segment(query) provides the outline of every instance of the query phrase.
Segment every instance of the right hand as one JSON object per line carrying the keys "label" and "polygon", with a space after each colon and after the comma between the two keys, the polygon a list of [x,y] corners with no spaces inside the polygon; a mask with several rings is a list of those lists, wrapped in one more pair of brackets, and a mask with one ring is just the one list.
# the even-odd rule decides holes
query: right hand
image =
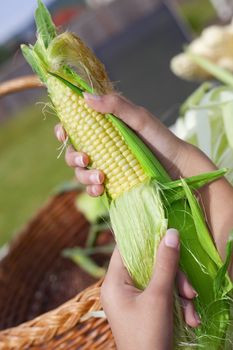
{"label": "right hand", "polygon": [[[118,350],[131,350],[140,349],[155,350],[173,349],[173,297],[174,283],[178,266],[180,245],[178,232],[173,229],[168,229],[158,248],[154,270],[151,280],[147,288],[143,292],[135,287],[124,265],[117,247],[115,249],[110,262],[107,274],[101,288],[101,302],[114,336]],[[187,308],[185,312],[185,317],[186,321],[190,326],[197,327],[201,322],[197,313],[191,308],[191,312],[189,316]],[[192,289],[190,289],[190,297],[194,295]],[[188,305],[192,308],[192,303]]]}
{"label": "right hand", "polygon": [[[86,186],[86,189],[89,195],[94,196],[98,196],[102,194],[104,190],[104,182],[105,178],[104,173],[96,169],[91,169],[93,170],[86,169],[89,163],[89,159],[88,155],[82,152],[76,152],[72,146],[68,146],[65,157],[67,165],[75,169],[75,174],[78,181]],[[197,294],[188,281],[185,275],[180,271],[178,271],[176,280],[179,293],[183,307],[184,318],[186,323],[192,327],[198,327],[197,317],[192,300]],[[118,115],[117,108],[120,109],[124,104],[128,107],[123,109],[129,119],[128,124],[132,127],[129,120],[135,121],[135,117],[142,118],[142,124],[147,122],[146,117],[142,115],[139,107],[138,111],[138,115],[135,111],[136,106],[132,106],[130,103],[126,102],[123,98],[119,97],[119,107],[116,106],[116,102],[112,103],[110,97],[107,97],[107,101],[105,107],[108,111]],[[60,142],[65,142],[67,136],[61,124],[55,126],[55,135]],[[164,127],[157,121],[151,120],[153,126],[154,124],[154,131],[156,134],[156,123],[158,122],[161,128],[165,130],[160,132],[168,133],[167,137],[173,137],[169,130]],[[174,158],[171,154],[171,158]],[[110,102],[108,102],[109,98]]]}
{"label": "right hand", "polygon": [[[165,167],[173,178],[178,178],[182,174],[183,177],[184,168],[186,165],[185,151],[187,144],[179,139],[174,135],[157,119],[153,117],[150,113],[143,108],[135,105],[121,96],[115,94],[102,96],[96,96],[85,94],[86,103],[94,109],[102,113],[113,113],[128,125],[146,141],[149,146],[155,153],[157,157]],[[104,186],[103,186],[105,177],[103,173],[96,169],[91,170],[85,169],[88,165],[89,161],[88,155],[82,152],[76,152],[72,146],[68,146],[66,154],[66,161],[69,166],[75,168],[75,174],[79,182],[86,185],[87,191],[91,196],[98,196],[102,194],[104,190]],[[56,136],[60,142],[64,142],[66,138],[66,134],[60,123],[55,128],[55,132]]]}
{"label": "right hand", "polygon": [[[135,105],[121,96],[114,94],[99,96],[84,94],[86,103],[93,109],[101,113],[112,113],[124,122],[140,136],[145,141],[172,178],[175,179],[188,177],[211,171],[216,170],[216,167],[206,155],[197,148],[183,141],[178,138],[156,118],[149,112],[143,108]],[[208,224],[216,245],[221,256],[224,260],[225,254],[226,243],[233,226],[233,188],[223,176],[222,178],[207,185],[199,190],[200,201],[203,205]],[[87,186],[87,192],[92,196],[98,196],[102,194],[104,190],[104,173],[98,170],[92,170],[86,169],[89,162],[88,155],[81,152],[76,152],[71,146],[67,148],[66,161],[68,165],[75,168],[75,173],[78,181]],[[59,124],[56,128],[56,134],[59,140],[63,141],[66,136],[64,131]],[[233,265],[232,263],[231,275],[233,278]]]}

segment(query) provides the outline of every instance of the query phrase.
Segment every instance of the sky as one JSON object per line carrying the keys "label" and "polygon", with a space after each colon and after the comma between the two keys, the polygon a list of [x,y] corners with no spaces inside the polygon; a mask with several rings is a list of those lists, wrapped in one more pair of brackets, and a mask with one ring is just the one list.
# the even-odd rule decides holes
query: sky
{"label": "sky", "polygon": [[[16,33],[25,27],[33,18],[33,14],[37,4],[37,0],[1,0],[0,23],[0,44],[9,39],[12,35]],[[53,2],[53,0],[44,0],[45,5]]]}

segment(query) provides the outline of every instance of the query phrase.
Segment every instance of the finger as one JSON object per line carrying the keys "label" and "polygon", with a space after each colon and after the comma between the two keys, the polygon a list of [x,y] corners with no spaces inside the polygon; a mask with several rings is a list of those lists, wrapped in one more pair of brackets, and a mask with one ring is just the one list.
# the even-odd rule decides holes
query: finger
{"label": "finger", "polygon": [[115,248],[110,261],[106,278],[111,281],[112,284],[117,284],[115,285],[126,283],[124,282],[131,283],[132,281],[128,272],[125,267],[119,251],[117,247],[115,247]]}
{"label": "finger", "polygon": [[[84,97],[88,105],[101,113],[111,113],[115,115],[123,121],[140,135],[152,149],[159,154],[161,153],[161,149],[165,150],[164,154],[168,153],[168,149],[175,149],[180,142],[177,137],[156,118],[152,116],[152,114],[145,109],[141,107],[135,105],[126,99],[121,96],[116,94],[112,94],[100,96],[84,93]],[[169,144],[167,141],[169,136]]]}
{"label": "finger", "polygon": [[196,297],[198,295],[194,288],[192,286],[187,279],[187,278],[183,272],[179,270],[177,273],[176,280],[179,292],[179,295],[187,299],[192,299]]}
{"label": "finger", "polygon": [[127,270],[124,265],[118,249],[116,246],[115,248],[111,258],[108,269],[105,279],[104,284],[116,290],[118,287],[126,284],[130,284],[133,285],[133,283],[129,275]]}
{"label": "finger", "polygon": [[180,244],[178,231],[174,229],[169,229],[166,233],[159,246],[156,257],[156,262],[154,270],[153,276],[146,291],[153,294],[158,295],[162,295],[166,297],[172,297],[173,293],[173,289],[176,275],[178,267],[179,255],[179,248]]}
{"label": "finger", "polygon": [[84,185],[99,185],[103,184],[105,177],[103,172],[96,170],[89,170],[80,168],[76,168],[75,171],[76,179],[77,177],[78,181]]}
{"label": "finger", "polygon": [[143,128],[146,126],[149,121],[149,112],[148,112],[142,108],[135,105],[121,96],[117,94],[112,94],[100,96],[92,95],[93,94],[84,93],[84,97],[89,106],[101,113],[111,113],[115,115],[122,120],[137,132],[142,132]]}
{"label": "finger", "polygon": [[65,156],[65,159],[68,166],[73,167],[87,167],[87,166],[89,162],[89,160],[88,155],[82,152],[76,152],[72,146],[69,146],[67,149]]}
{"label": "finger", "polygon": [[201,323],[200,317],[199,316],[195,310],[194,305],[192,301],[184,298],[181,298],[181,304],[183,308],[183,311],[184,319],[187,324],[188,325],[194,328],[198,327]]}
{"label": "finger", "polygon": [[86,189],[87,193],[91,196],[96,197],[102,195],[104,191],[104,186],[102,185],[88,185]]}
{"label": "finger", "polygon": [[[121,303],[125,300],[127,292],[130,288],[134,288],[133,284],[127,271],[124,265],[121,257],[117,247],[116,247],[112,255],[109,266],[108,270],[103,283],[101,287],[101,291],[100,295],[101,299],[101,303],[107,315],[108,315],[108,310],[111,310],[117,302],[117,307],[122,307]],[[125,289],[127,286],[127,290]],[[109,315],[111,315],[110,311]]]}
{"label": "finger", "polygon": [[54,129],[55,135],[57,137],[58,141],[63,143],[64,142],[66,141],[67,137],[66,131],[65,130],[62,125],[63,124],[57,124]]}

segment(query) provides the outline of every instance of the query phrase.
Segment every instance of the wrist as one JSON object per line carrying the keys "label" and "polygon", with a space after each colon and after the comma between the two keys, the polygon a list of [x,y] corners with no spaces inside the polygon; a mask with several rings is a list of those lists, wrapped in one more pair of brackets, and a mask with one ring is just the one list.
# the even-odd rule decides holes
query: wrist
{"label": "wrist", "polygon": [[216,166],[201,150],[194,146],[186,142],[182,141],[181,142],[178,149],[177,155],[175,159],[175,164],[177,167],[176,178],[181,178],[179,177],[185,178],[217,170]]}

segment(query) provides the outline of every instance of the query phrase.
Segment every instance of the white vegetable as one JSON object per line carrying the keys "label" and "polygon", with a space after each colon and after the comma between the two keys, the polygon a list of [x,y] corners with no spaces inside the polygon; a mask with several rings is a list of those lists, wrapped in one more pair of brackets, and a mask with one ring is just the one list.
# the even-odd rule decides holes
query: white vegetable
{"label": "white vegetable", "polygon": [[225,167],[229,169],[227,176],[228,180],[233,184],[233,88],[223,87],[212,88],[209,92],[204,94],[197,105],[189,106],[184,115],[178,118],[178,119],[171,129],[177,136],[199,147],[210,158],[211,158],[216,165],[221,168]]}

